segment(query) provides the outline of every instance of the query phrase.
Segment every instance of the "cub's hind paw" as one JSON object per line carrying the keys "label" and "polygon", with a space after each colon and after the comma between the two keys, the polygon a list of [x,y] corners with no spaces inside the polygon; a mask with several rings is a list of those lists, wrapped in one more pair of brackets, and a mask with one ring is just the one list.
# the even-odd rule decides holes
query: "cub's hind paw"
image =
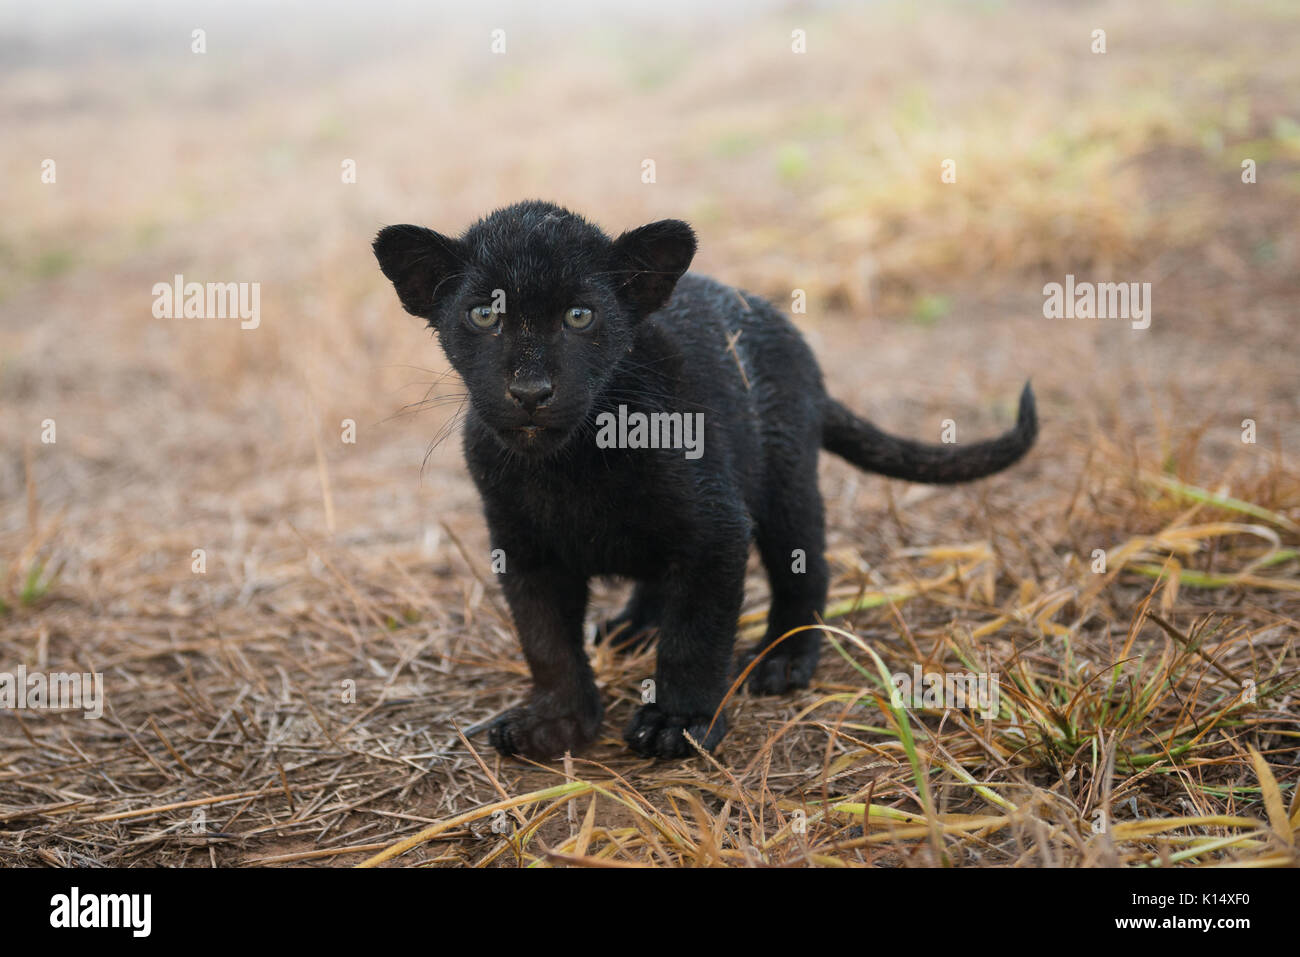
{"label": "cub's hind paw", "polygon": [[664,713],[657,704],[645,704],[638,708],[624,731],[624,738],[631,749],[642,756],[668,759],[694,756],[697,752],[682,732],[688,733],[705,750],[712,751],[727,732],[726,717],[720,714],[715,722],[712,713],[679,714]]}
{"label": "cub's hind paw", "polygon": [[[794,689],[807,687],[810,683],[818,661],[817,648],[788,648],[778,646],[765,654],[749,674],[747,686],[750,693],[756,695],[780,695]],[[745,657],[741,665],[741,672],[759,655],[757,648]]]}
{"label": "cub's hind paw", "polygon": [[538,713],[532,705],[524,704],[507,711],[492,726],[489,732],[489,741],[498,752],[505,756],[522,755],[539,761],[558,757],[567,751],[576,752],[594,740],[599,730],[603,708],[591,714],[571,713],[552,715]]}

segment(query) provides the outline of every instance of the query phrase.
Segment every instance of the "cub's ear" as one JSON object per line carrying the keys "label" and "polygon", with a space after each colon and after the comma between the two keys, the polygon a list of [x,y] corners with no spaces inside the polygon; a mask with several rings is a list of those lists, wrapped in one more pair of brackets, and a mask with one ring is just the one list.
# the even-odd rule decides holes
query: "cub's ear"
{"label": "cub's ear", "polygon": [[448,281],[458,272],[466,257],[462,243],[425,228],[412,225],[387,226],[380,231],[373,243],[373,250],[383,273],[393,284],[404,309],[413,315],[432,321],[436,314],[436,303],[439,297],[451,291],[455,284]]}
{"label": "cub's ear", "polygon": [[643,316],[656,311],[667,302],[679,278],[689,267],[697,247],[695,234],[688,224],[679,220],[661,220],[623,233],[614,242],[615,270],[624,273],[619,293]]}

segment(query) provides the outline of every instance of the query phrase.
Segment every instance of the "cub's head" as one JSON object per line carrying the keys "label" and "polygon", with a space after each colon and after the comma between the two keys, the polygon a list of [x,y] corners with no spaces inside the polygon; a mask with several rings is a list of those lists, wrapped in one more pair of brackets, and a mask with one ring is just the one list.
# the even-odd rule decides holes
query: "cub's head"
{"label": "cub's head", "polygon": [[655,222],[612,238],[578,215],[546,202],[523,202],[491,213],[454,239],[413,224],[385,227],[372,245],[383,273],[393,284],[403,307],[433,327],[449,360],[466,384],[474,412],[509,449],[528,455],[545,455],[562,447],[583,422],[632,342],[637,322],[664,305],[697,249],[694,233],[686,223],[674,219]]}

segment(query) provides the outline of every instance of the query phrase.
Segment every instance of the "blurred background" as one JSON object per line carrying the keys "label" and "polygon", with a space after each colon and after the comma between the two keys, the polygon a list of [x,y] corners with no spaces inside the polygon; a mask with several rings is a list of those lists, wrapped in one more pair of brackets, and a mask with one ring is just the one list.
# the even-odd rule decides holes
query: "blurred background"
{"label": "blurred background", "polygon": [[[26,527],[24,446],[47,517],[86,526],[78,557],[107,559],[126,536],[156,525],[186,538],[235,511],[272,510],[306,526],[324,519],[316,444],[332,472],[335,532],[404,536],[439,510],[463,506],[456,441],[442,443],[420,483],[419,463],[451,407],[388,418],[423,398],[444,363],[432,337],[399,309],[366,246],[381,225],[411,221],[454,233],[488,210],[528,196],[555,200],[616,231],[667,215],[691,220],[702,237],[696,268],[790,306],[793,288],[807,291],[808,314],[794,316],[816,344],[834,392],[891,428],[929,436],[948,415],[991,429],[1032,374],[1054,435],[1114,416],[1137,435],[1154,432],[1162,413],[1231,441],[1251,414],[1274,444],[1297,437],[1294,333],[1300,157],[1296,7],[1285,3],[1014,4],[992,3],[446,5],[379,2],[359,4],[70,4],[37,14],[9,7],[3,24],[4,214],[0,219],[0,394],[4,401],[3,531]],[[1153,283],[1152,328],[1134,332],[1122,321],[1043,319],[1042,285],[1076,278]],[[180,273],[189,281],[260,282],[262,322],[254,331],[220,319],[154,319],[152,286]],[[1240,163],[1249,156],[1260,166],[1257,185],[1242,184]],[[342,418],[359,423],[355,447],[338,442]],[[40,444],[40,421],[56,420],[58,446]],[[806,31],[806,54],[792,53],[792,31]],[[41,182],[43,160],[56,161],[56,183]],[[944,160],[955,160],[956,183],[940,181]],[[1106,53],[1092,53],[1096,28],[1106,30]],[[205,31],[206,53],[191,52],[196,29]],[[644,160],[655,161],[655,183],[641,181]],[[493,53],[494,30],[504,31],[505,54]]]}
{"label": "blurred background", "polygon": [[[487,537],[454,432],[459,391],[430,333],[401,309],[368,249],[379,227],[408,221],[455,233],[489,210],[527,197],[559,201],[614,232],[665,216],[690,220],[701,238],[695,269],[768,297],[788,313],[794,289],[807,292],[807,312],[792,315],[823,361],[830,391],[887,429],[934,440],[949,417],[964,441],[1007,427],[1021,383],[1032,376],[1044,429],[1039,448],[1021,469],[976,491],[896,486],[825,463],[831,543],[871,568],[902,548],[1002,535],[1030,569],[1113,544],[1107,521],[1142,534],[1169,516],[1143,511],[1136,470],[1162,472],[1300,517],[1293,467],[1300,430],[1296,340],[1300,277],[1300,6],[1290,2],[1007,2],[414,4],[371,3],[72,3],[0,10],[0,659],[119,668],[119,708],[137,691],[157,708],[191,665],[224,687],[263,686],[284,660],[338,663],[394,684],[378,659],[460,661],[457,681],[515,694],[524,675],[485,578]],[[1043,285],[1066,278],[1152,284],[1150,329],[1115,320],[1045,319]],[[236,319],[155,319],[152,287],[179,274],[188,281],[260,283],[260,326],[243,330]],[[417,673],[422,694],[453,680],[437,667]],[[463,670],[480,656],[464,636],[489,643],[493,664]],[[206,550],[206,573],[192,573],[193,549]],[[1242,443],[1245,418],[1257,422],[1258,442]],[[1257,182],[1244,184],[1242,161],[1254,160]],[[175,656],[211,646],[212,661]],[[766,592],[756,575],[747,609]]]}

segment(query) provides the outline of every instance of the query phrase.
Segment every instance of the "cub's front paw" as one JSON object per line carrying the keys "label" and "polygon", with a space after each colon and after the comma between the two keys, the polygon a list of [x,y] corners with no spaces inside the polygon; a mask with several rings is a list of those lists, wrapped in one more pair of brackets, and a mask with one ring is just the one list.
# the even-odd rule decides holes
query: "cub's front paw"
{"label": "cub's front paw", "polygon": [[638,708],[624,731],[625,742],[641,756],[663,758],[680,758],[697,754],[682,732],[687,732],[703,749],[711,751],[725,735],[727,728],[725,717],[720,714],[714,722],[712,713],[677,714],[665,713],[657,704],[646,704]]}
{"label": "cub's front paw", "polygon": [[533,703],[516,706],[501,716],[490,729],[489,741],[498,752],[505,756],[522,755],[539,761],[562,756],[565,751],[576,752],[591,742],[598,734],[604,707],[597,705],[594,711],[553,714]]}
{"label": "cub's front paw", "polygon": [[[818,647],[796,646],[787,648],[783,643],[766,653],[749,674],[747,686],[750,693],[756,695],[780,695],[793,689],[807,687],[810,683],[819,658]],[[755,649],[747,654],[741,664],[741,673],[758,655],[761,649]]]}

